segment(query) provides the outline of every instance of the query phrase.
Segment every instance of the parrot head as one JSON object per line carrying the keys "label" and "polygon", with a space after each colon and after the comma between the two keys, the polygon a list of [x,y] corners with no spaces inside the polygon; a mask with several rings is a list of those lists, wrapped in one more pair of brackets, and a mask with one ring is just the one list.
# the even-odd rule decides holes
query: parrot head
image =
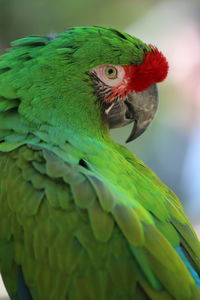
{"label": "parrot head", "polygon": [[[5,61],[2,62],[4,71],[3,75],[4,85],[0,92],[4,99],[13,97],[13,101],[9,100],[9,107],[17,106],[17,111],[25,120],[37,125],[48,124],[68,128],[74,127],[78,131],[88,132],[89,130],[95,134],[95,130],[106,130],[124,126],[133,122],[133,128],[127,142],[136,138],[144,132],[154,117],[158,104],[158,96],[156,83],[165,79],[168,71],[168,64],[163,54],[154,46],[145,44],[140,40],[121,31],[111,28],[105,28],[97,26],[90,27],[76,27],[70,28],[65,32],[49,37],[40,37],[34,36],[18,40],[12,43],[13,47],[9,53],[5,54]],[[13,74],[12,81],[10,74]]]}
{"label": "parrot head", "polygon": [[[73,28],[70,35],[74,36],[73,44],[83,57],[80,61],[85,62],[83,69],[89,76],[87,83],[93,87],[96,103],[101,109],[103,121],[107,123],[110,129],[121,127],[133,122],[133,129],[127,141],[128,142],[133,140],[143,133],[154,118],[158,105],[158,95],[156,83],[164,80],[168,71],[168,64],[166,59],[162,53],[154,46],[145,44],[142,41],[123,32],[112,28],[108,29],[100,27],[84,27],[77,29]],[[88,66],[92,66],[88,71]]]}
{"label": "parrot head", "polygon": [[[143,52],[143,61],[137,65],[137,63],[133,62],[129,65],[121,65],[107,64],[98,66],[89,72],[94,82],[95,91],[98,99],[101,102],[104,109],[104,114],[110,128],[115,128],[123,126],[133,122],[134,124],[132,131],[126,142],[132,141],[144,132],[153,119],[157,110],[158,104],[158,95],[156,83],[164,80],[168,71],[168,64],[165,57],[163,55],[158,49],[151,45],[145,46],[140,45]],[[137,44],[133,45],[137,47]]]}

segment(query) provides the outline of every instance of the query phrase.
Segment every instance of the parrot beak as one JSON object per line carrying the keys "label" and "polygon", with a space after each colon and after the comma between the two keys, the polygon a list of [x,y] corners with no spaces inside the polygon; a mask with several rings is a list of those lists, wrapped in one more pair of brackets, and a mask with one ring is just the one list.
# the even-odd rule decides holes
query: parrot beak
{"label": "parrot beak", "polygon": [[110,107],[105,110],[105,116],[107,120],[110,129],[115,128],[122,127],[130,123],[134,122],[134,125],[130,135],[126,141],[126,143],[132,141],[141,135],[147,128],[154,118],[158,105],[158,93],[156,83],[144,91],[138,93],[134,92],[129,93],[125,101],[121,101],[113,102]]}

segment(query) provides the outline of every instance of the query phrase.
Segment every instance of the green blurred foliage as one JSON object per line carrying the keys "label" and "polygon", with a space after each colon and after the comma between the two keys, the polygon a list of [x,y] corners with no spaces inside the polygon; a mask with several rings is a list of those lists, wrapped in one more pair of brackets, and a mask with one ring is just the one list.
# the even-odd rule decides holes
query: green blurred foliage
{"label": "green blurred foliage", "polygon": [[111,26],[119,28],[124,28],[142,16],[145,11],[155,3],[159,1],[155,0],[77,0],[0,0],[0,40],[1,48],[8,47],[9,42],[20,37],[28,35],[40,35],[64,31],[66,27],[94,25]]}

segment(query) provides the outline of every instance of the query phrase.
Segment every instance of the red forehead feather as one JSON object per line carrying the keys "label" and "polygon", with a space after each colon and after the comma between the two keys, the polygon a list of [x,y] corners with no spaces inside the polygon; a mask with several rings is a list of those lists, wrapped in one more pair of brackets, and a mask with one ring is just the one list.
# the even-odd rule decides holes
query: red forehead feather
{"label": "red forehead feather", "polygon": [[168,67],[169,69],[168,63],[164,55],[156,48],[152,46],[149,46],[153,49],[152,50],[146,53],[143,62],[139,65],[137,66],[133,65],[127,66],[123,66],[125,70],[126,74],[127,75],[125,75],[129,82],[128,85],[128,89],[129,91],[133,91],[140,92],[146,89],[153,84],[159,82],[163,81],[166,77],[168,72]]}

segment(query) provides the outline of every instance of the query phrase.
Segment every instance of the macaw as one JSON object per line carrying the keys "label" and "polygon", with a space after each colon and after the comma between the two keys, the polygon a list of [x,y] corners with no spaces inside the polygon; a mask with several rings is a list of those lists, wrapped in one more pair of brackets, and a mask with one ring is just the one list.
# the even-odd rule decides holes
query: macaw
{"label": "macaw", "polygon": [[168,71],[168,64],[166,58],[155,46],[146,44],[140,40],[116,29],[93,26],[69,28],[66,32],[52,36],[30,36],[13,42],[8,52],[1,56],[0,65],[0,259],[0,269],[5,286],[11,300],[115,300],[142,299],[165,300],[169,299],[184,300],[200,300],[200,245],[195,233],[176,195],[158,179],[156,175],[126,148],[115,143],[109,135],[110,129],[124,126],[132,122],[133,128],[127,142],[132,141],[144,132],[153,119],[158,105],[158,96],[156,84],[164,80]]}

